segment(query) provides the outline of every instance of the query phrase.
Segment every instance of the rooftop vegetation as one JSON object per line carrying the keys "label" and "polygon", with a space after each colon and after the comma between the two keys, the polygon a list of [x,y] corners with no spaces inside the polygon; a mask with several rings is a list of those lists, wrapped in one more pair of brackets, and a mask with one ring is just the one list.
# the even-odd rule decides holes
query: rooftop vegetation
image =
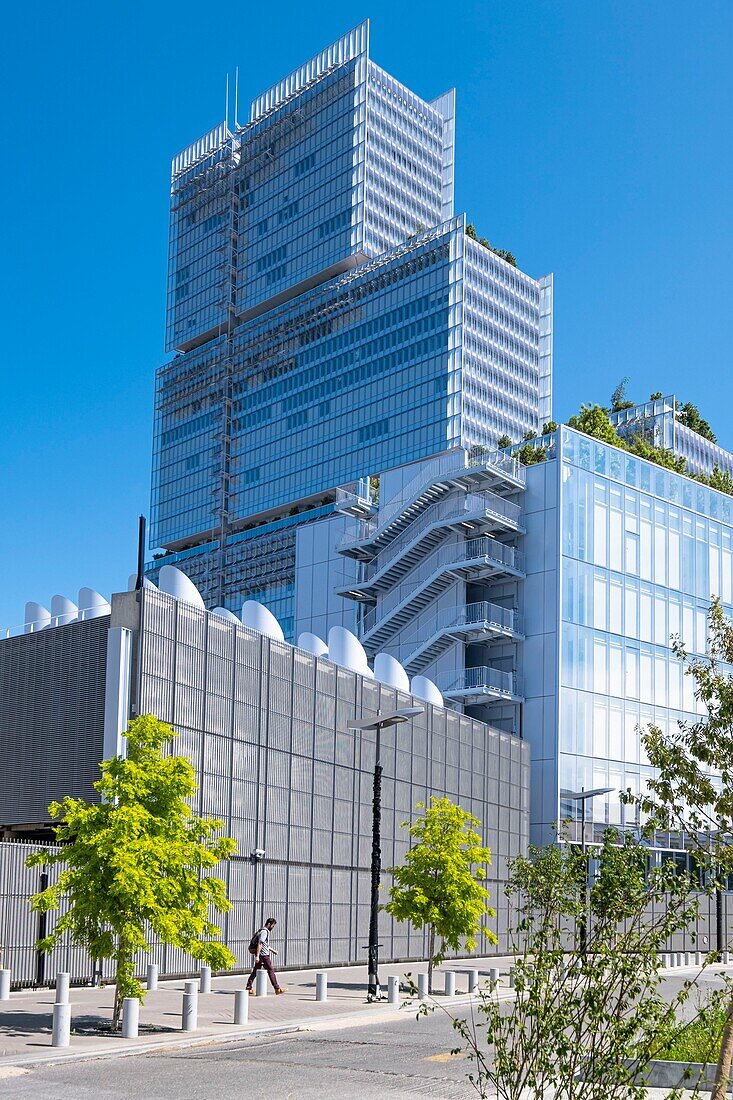
{"label": "rooftop vegetation", "polygon": [[494,247],[487,238],[483,237],[479,238],[472,223],[468,223],[466,227],[466,235],[480,244],[496,255],[503,259],[512,266],[517,267],[517,261],[513,254],[509,251],[504,249]]}

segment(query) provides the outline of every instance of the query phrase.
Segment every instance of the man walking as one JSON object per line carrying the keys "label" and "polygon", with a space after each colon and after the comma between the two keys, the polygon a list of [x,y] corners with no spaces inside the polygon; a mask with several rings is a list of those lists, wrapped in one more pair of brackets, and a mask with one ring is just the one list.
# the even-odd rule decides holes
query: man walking
{"label": "man walking", "polygon": [[279,984],[273,966],[271,955],[278,955],[277,951],[269,946],[269,935],[277,924],[276,919],[270,916],[265,923],[264,927],[254,934],[249,949],[255,958],[254,966],[247,982],[247,989],[250,995],[254,995],[253,983],[258,969],[265,968],[276,994],[282,994],[287,990]]}

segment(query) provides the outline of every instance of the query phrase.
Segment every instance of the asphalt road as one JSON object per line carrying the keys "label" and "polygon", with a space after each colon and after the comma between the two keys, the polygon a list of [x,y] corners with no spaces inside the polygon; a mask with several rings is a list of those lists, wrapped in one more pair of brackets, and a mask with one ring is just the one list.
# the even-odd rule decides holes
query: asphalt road
{"label": "asphalt road", "polygon": [[472,1065],[467,1058],[448,1053],[461,1041],[443,1012],[416,1021],[414,1014],[390,1025],[372,1025],[267,1038],[187,1050],[169,1050],[148,1054],[29,1068],[19,1075],[0,1079],[0,1096],[21,1100],[199,1100],[311,1100],[374,1100],[378,1097],[403,1098],[427,1097],[436,1100],[457,1100],[477,1095],[465,1078]]}

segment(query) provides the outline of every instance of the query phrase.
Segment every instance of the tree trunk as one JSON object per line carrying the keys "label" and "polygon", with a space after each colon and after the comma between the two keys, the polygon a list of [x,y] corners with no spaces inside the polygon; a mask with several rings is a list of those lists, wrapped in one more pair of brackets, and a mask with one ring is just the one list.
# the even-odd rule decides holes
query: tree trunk
{"label": "tree trunk", "polygon": [[714,1085],[711,1094],[711,1100],[726,1100],[728,1083],[733,1059],[733,1000],[730,1001],[728,1010],[723,1030],[721,1042],[721,1048],[715,1075]]}
{"label": "tree trunk", "polygon": [[125,940],[120,939],[116,956],[115,993],[112,1022],[113,1031],[119,1029],[125,991],[124,984],[130,972],[132,965],[132,954]]}
{"label": "tree trunk", "polygon": [[435,933],[434,927],[430,926],[429,933],[428,948],[429,946],[428,957],[428,992],[431,996],[433,992],[433,965],[434,955]]}

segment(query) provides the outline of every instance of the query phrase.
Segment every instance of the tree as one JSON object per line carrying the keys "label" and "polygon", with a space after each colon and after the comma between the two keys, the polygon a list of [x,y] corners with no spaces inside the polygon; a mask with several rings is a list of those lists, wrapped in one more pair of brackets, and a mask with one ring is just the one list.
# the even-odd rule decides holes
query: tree
{"label": "tree", "polygon": [[615,446],[624,447],[623,443],[619,438],[606,410],[598,405],[588,405],[582,404],[579,414],[569,417],[568,426],[595,438]]}
{"label": "tree", "polygon": [[[490,895],[482,883],[486,876],[484,865],[491,862],[490,850],[482,844],[480,835],[474,830],[481,824],[476,818],[448,799],[433,796],[429,807],[420,801],[417,808],[426,812],[413,823],[403,822],[414,842],[402,866],[390,868],[395,883],[390,889],[390,902],[383,908],[399,921],[408,921],[417,929],[427,927],[429,934],[428,967],[428,989],[432,992],[433,965],[444,960],[448,948],[458,951],[464,938],[467,951],[475,948],[477,935],[482,931],[490,943],[496,943],[496,935],[482,927],[482,919],[497,915],[487,904]],[[442,940],[439,950],[435,950],[436,935]]]}
{"label": "tree", "polygon": [[116,987],[112,1026],[117,1028],[124,997],[144,998],[142,986],[135,978],[135,953],[147,949],[149,933],[209,964],[215,970],[230,968],[236,960],[228,948],[214,939],[221,931],[211,920],[210,911],[224,912],[231,907],[223,880],[206,873],[221,860],[230,858],[236,850],[235,840],[217,835],[223,822],[194,816],[188,802],[196,792],[195,771],[189,759],[163,753],[176,736],[173,728],[149,714],[131,721],[126,734],[127,756],[115,756],[100,763],[101,778],[93,784],[102,798],[98,804],[68,797],[49,806],[51,817],[61,819],[55,830],[62,849],[33,853],[27,866],[61,865],[58,881],[30,899],[33,909],[41,913],[56,909],[64,899],[68,904],[51,934],[38,942],[38,949],[48,953],[68,932],[74,942],[87,948],[94,960],[111,959],[115,961]]}
{"label": "tree", "polygon": [[617,412],[634,406],[634,402],[628,399],[626,393],[626,388],[629,381],[628,377],[624,377],[618,384],[611,395],[611,412]]}
{"label": "tree", "polygon": [[558,430],[558,425],[556,421],[550,420],[543,425],[542,431],[542,435],[554,433]]}
{"label": "tree", "polygon": [[663,395],[661,391],[656,391],[652,393],[651,392],[649,400],[654,401],[662,399]]}
{"label": "tree", "polygon": [[[512,921],[510,954],[514,955],[514,1000],[498,1000],[492,989],[479,992],[478,1020],[453,1020],[476,1069],[468,1077],[480,1097],[497,1095],[505,1100],[561,1096],[567,1100],[618,1100],[646,1095],[645,1087],[634,1082],[635,1075],[677,1024],[675,1009],[688,999],[692,983],[686,983],[669,1005],[659,993],[660,953],[664,951],[669,937],[693,921],[697,909],[686,877],[676,875],[672,865],[648,867],[648,849],[639,841],[609,829],[595,855],[598,869],[589,891],[587,855],[577,845],[555,844],[514,859],[506,889]],[[587,928],[586,950],[576,945],[572,932],[582,920]]]}
{"label": "tree", "polygon": [[[642,742],[649,761],[656,773],[636,800],[648,820],[647,830],[652,838],[656,829],[677,832],[695,852],[699,861],[706,869],[710,887],[720,887],[724,876],[733,872],[733,678],[727,667],[733,662],[733,626],[725,614],[719,599],[715,597],[709,609],[709,637],[707,658],[690,658],[680,638],[673,640],[673,649],[694,682],[694,695],[706,712],[695,722],[680,721],[666,733],[654,725],[642,732]],[[729,1004],[711,1100],[724,1100],[733,1058],[733,996]],[[626,801],[635,801],[628,791]]]}
{"label": "tree", "polygon": [[698,408],[692,402],[688,402],[677,407],[677,417],[678,421],[708,440],[713,443],[717,443],[717,438],[713,432],[709,423],[701,416]]}
{"label": "tree", "polygon": [[467,236],[474,240],[478,240],[475,228],[471,222],[466,225],[466,236]]}
{"label": "tree", "polygon": [[512,457],[518,458],[523,465],[527,466],[547,461],[547,453],[545,447],[534,447],[528,442],[518,450],[512,453]]}
{"label": "tree", "polygon": [[498,449],[503,449],[510,446],[512,442],[510,438],[507,434],[502,434],[497,441],[497,445]]}

